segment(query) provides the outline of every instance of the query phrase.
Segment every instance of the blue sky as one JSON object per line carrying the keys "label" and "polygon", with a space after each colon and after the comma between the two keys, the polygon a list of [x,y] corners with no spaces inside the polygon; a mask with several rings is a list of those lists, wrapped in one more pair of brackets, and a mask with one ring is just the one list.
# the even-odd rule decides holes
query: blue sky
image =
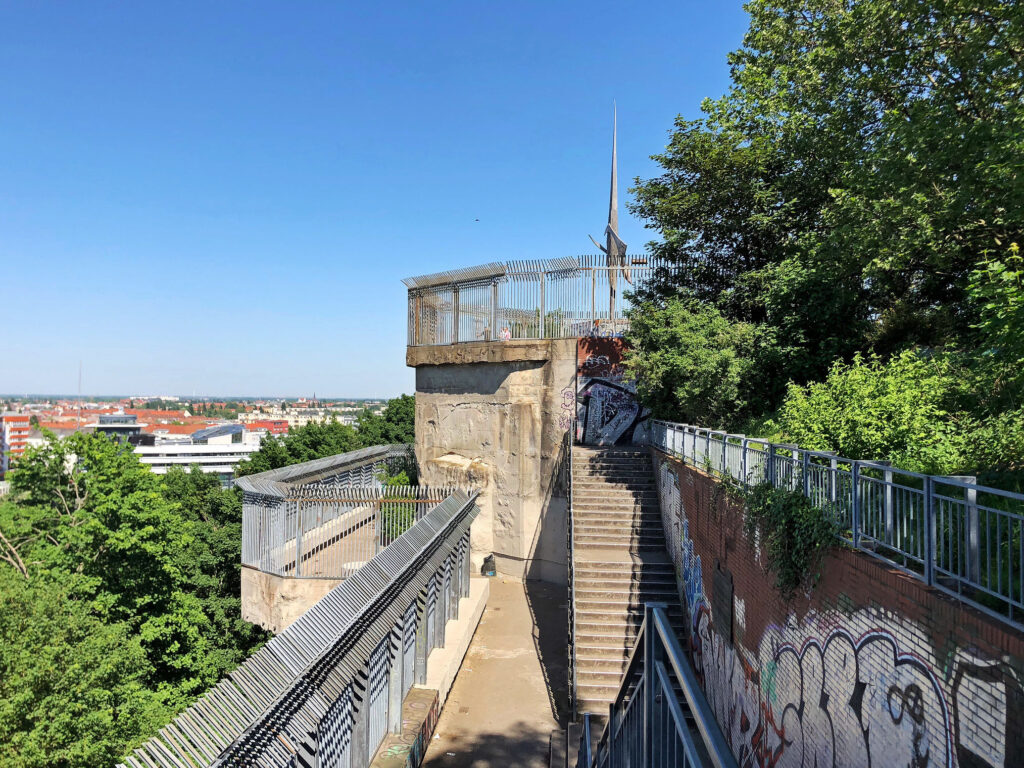
{"label": "blue sky", "polygon": [[[74,392],[81,359],[86,394],[225,394],[389,396],[413,389],[413,372],[405,367],[405,276],[503,259],[555,257],[593,251],[586,235],[601,236],[607,211],[611,102],[618,100],[620,189],[658,170],[648,157],[664,148],[675,115],[697,116],[702,98],[722,94],[728,85],[727,53],[739,46],[748,20],[739,3],[509,2],[46,3],[6,1],[0,10],[0,392]],[[626,213],[619,230],[633,252],[652,236]]]}

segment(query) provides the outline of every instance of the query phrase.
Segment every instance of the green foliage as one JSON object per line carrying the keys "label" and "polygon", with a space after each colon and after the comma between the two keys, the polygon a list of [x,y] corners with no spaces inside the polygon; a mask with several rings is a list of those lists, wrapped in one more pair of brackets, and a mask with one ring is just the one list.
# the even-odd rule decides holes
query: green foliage
{"label": "green foliage", "polygon": [[70,768],[111,765],[127,750],[168,720],[171,714],[160,693],[151,688],[152,665],[139,637],[127,623],[104,620],[60,584],[39,577],[28,580],[0,564],[0,764],[14,768]]}
{"label": "green foliage", "polygon": [[764,393],[759,390],[763,367],[770,364],[774,352],[769,334],[762,328],[749,323],[731,321],[715,308],[698,302],[671,298],[660,302],[649,301],[638,304],[630,313],[631,327],[628,336],[630,348],[625,361],[626,369],[635,380],[640,398],[659,417],[685,422],[720,427],[733,418],[756,410],[763,405]]}
{"label": "green foliage", "polygon": [[411,394],[389,400],[382,414],[374,414],[368,408],[360,414],[355,428],[333,420],[325,422],[314,422],[291,430],[285,436],[266,436],[257,452],[236,467],[235,476],[245,476],[302,462],[347,452],[371,446],[398,443],[410,443],[414,440],[415,398]]}
{"label": "green foliage", "polygon": [[789,601],[800,591],[810,591],[820,578],[822,561],[831,547],[835,545],[837,527],[799,491],[776,488],[767,483],[752,488],[744,494],[746,511],[744,529],[746,537],[759,545],[768,570],[775,575],[777,588],[784,600]]}
{"label": "green foliage", "polygon": [[1003,259],[992,259],[981,264],[971,275],[969,293],[977,308],[978,321],[975,327],[979,333],[979,341],[983,346],[984,356],[996,369],[995,381],[1000,395],[1004,393],[1018,402],[1024,386],[1024,259],[1019,254],[1019,246],[1013,242]]}
{"label": "green foliage", "polygon": [[[10,764],[83,766],[108,764],[238,664],[267,637],[239,618],[240,502],[236,492],[222,489],[216,479],[196,469],[173,471],[164,478],[151,473],[128,447],[99,434],[76,434],[27,451],[12,475],[12,500],[0,505],[0,587],[4,598],[32,605],[31,611],[6,602],[0,615],[2,685],[16,691],[7,710],[0,704],[0,742],[17,745],[23,761]],[[6,655],[8,633],[26,638]],[[64,722],[55,715],[68,712]]]}
{"label": "green foliage", "polygon": [[967,397],[968,374],[947,357],[923,355],[907,351],[886,361],[873,357],[865,359],[857,356],[851,364],[835,363],[824,381],[801,387],[792,384],[777,418],[782,432],[799,445],[812,449],[837,451],[846,458],[892,461],[899,468],[935,474],[950,474],[962,470],[970,463],[968,457],[975,448],[967,438],[974,420],[962,410]]}
{"label": "green foliage", "polygon": [[[655,177],[637,182],[632,210],[661,236],[650,250],[683,268],[666,272],[640,298],[638,313],[653,313],[647,327],[639,323],[632,369],[656,414],[737,431],[750,424],[763,426],[785,398],[778,437],[863,458],[889,458],[904,467],[940,471],[1011,470],[1024,464],[1019,424],[1024,372],[1024,265],[1018,252],[1024,230],[1024,195],[1020,160],[1024,151],[1024,17],[1010,0],[928,3],[905,0],[754,0],[746,6],[752,20],[741,49],[731,55],[732,83],[727,95],[704,101],[700,120],[678,120]],[[761,350],[747,354],[739,328],[756,327]],[[674,317],[665,300],[681,299],[689,318]]]}

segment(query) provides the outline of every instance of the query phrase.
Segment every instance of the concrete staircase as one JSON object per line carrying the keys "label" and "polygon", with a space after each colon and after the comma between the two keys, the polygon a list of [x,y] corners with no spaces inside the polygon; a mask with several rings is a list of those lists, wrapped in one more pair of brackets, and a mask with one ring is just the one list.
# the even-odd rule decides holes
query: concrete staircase
{"label": "concrete staircase", "polygon": [[643,604],[648,601],[666,602],[670,619],[678,632],[682,629],[682,615],[673,567],[666,551],[651,457],[640,447],[573,447],[572,513],[574,526],[573,585],[575,604],[575,673],[578,713],[590,712],[605,716],[618,690],[643,617]]}

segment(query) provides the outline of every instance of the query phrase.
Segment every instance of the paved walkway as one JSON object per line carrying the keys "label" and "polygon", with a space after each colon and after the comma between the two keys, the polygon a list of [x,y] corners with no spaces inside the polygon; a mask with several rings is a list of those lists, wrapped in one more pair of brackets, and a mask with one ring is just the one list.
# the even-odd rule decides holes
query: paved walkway
{"label": "paved walkway", "polygon": [[565,726],[567,702],[567,588],[535,581],[523,582],[500,578],[493,578],[487,607],[443,710],[423,765],[435,768],[506,768],[510,765],[547,768],[550,733]]}

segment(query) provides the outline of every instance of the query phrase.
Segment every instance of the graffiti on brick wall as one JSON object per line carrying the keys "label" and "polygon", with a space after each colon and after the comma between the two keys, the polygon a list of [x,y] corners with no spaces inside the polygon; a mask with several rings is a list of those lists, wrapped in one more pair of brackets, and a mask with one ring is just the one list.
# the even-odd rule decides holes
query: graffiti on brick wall
{"label": "graffiti on brick wall", "polygon": [[[672,519],[681,521],[679,537],[669,548],[683,583],[690,622],[694,666],[711,707],[741,767],[800,766],[960,766],[964,768],[1024,765],[1024,734],[1018,724],[1024,723],[1024,693],[1020,680],[1006,664],[980,658],[964,650],[941,657],[916,622],[877,609],[811,611],[799,619],[790,614],[783,624],[768,627],[759,638],[748,638],[746,643],[728,643],[716,632],[701,573],[701,555],[690,536],[690,515],[684,511],[676,472],[672,464],[661,459],[658,470],[658,486],[666,528]],[[737,592],[736,601],[757,598]]]}
{"label": "graffiti on brick wall", "polygon": [[635,387],[624,379],[622,363],[625,348],[621,339],[597,338],[579,339],[577,351],[577,386],[576,395],[577,425],[577,440],[582,443],[595,445],[626,444],[642,441],[650,414],[638,402]]}

